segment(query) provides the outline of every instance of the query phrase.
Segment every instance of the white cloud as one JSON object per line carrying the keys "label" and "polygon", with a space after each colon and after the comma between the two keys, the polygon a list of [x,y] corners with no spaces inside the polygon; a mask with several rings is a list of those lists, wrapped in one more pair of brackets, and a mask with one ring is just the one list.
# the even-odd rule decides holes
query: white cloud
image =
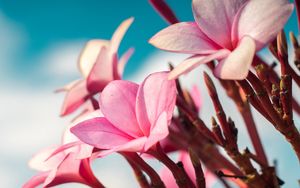
{"label": "white cloud", "polygon": [[23,29],[15,23],[10,20],[0,11],[0,39],[1,43],[0,48],[0,60],[1,58],[0,65],[1,69],[0,80],[6,80],[9,75],[8,73],[12,62],[14,62],[15,58],[15,54],[20,51],[21,47],[22,48],[26,41],[26,35],[23,31]]}
{"label": "white cloud", "polygon": [[[54,87],[50,85],[44,85],[44,87],[39,88],[21,84],[19,80],[12,76],[12,71],[13,65],[17,58],[16,56],[22,49],[27,39],[24,30],[15,23],[8,19],[0,12],[0,39],[1,43],[0,50],[0,107],[0,135],[1,139],[0,148],[1,152],[0,165],[0,187],[20,187],[32,174],[27,164],[27,162],[33,154],[37,152],[42,148],[50,145],[59,143],[62,132],[70,118],[64,119],[59,118],[59,113],[63,95],[53,94]],[[70,76],[74,76],[76,68],[76,59],[82,43],[78,42],[70,42],[62,43],[52,47],[43,54],[37,59],[45,62],[48,66],[46,69],[48,74],[60,79],[63,75]],[[62,80],[58,87],[66,83]],[[15,177],[18,177],[16,182]]]}
{"label": "white cloud", "polygon": [[171,53],[167,52],[163,52],[155,51],[155,52],[151,54],[144,60],[144,64],[141,67],[135,74],[128,76],[129,81],[130,80],[133,80],[137,82],[141,82],[145,77],[154,72],[170,70],[169,69],[168,63],[173,63],[171,64],[177,65],[189,55]]}
{"label": "white cloud", "polygon": [[42,54],[38,57],[36,61],[41,62],[44,66],[41,67],[40,74],[45,76],[50,77],[55,80],[62,82],[62,80],[65,80],[71,77],[80,77],[77,65],[77,60],[82,49],[84,45],[84,41],[63,41],[65,42],[57,43],[51,46]]}
{"label": "white cloud", "polygon": [[[1,139],[0,148],[2,155],[0,159],[0,180],[1,178],[0,187],[19,187],[35,173],[29,169],[27,163],[31,156],[43,148],[52,145],[59,144],[61,139],[61,135],[65,127],[69,122],[71,117],[65,118],[60,118],[59,114],[63,99],[64,94],[53,94],[54,86],[59,87],[63,85],[73,77],[79,76],[77,69],[77,58],[83,43],[82,41],[67,41],[49,47],[45,52],[34,60],[46,65],[40,68],[40,75],[54,79],[46,83],[41,87],[31,87],[23,85],[13,78],[5,77],[5,84],[0,84],[0,102],[1,106],[0,111],[1,116],[0,121],[1,127],[0,135]],[[128,177],[128,168],[119,169],[121,165],[126,166],[126,162],[115,161],[120,165],[116,165],[112,168],[108,166],[102,168],[103,165],[94,167],[97,173],[105,178],[104,182],[111,187],[120,187],[123,185],[129,185],[125,187],[130,187],[132,182]],[[65,187],[82,187],[82,185],[74,184],[62,186]],[[118,172],[121,181],[115,181],[115,172]],[[104,164],[110,164],[113,159],[107,159]],[[4,73],[6,69],[0,69],[0,75]],[[12,181],[12,177],[18,177],[18,181]],[[4,65],[0,64],[2,68]]]}

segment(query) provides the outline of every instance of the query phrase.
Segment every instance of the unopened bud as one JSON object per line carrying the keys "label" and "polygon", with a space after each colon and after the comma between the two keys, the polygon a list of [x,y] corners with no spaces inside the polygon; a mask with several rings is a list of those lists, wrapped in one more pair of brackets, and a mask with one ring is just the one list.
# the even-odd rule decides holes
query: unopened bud
{"label": "unopened bud", "polygon": [[270,51],[274,56],[275,57],[277,58],[278,56],[277,41],[277,39],[273,40],[269,45],[269,49]]}
{"label": "unopened bud", "polygon": [[275,109],[278,111],[280,107],[280,97],[279,92],[280,92],[278,87],[276,86],[278,85],[272,84],[271,97],[272,103]]}
{"label": "unopened bud", "polygon": [[225,140],[222,134],[221,128],[220,127],[217,123],[215,118],[213,117],[211,118],[212,126],[212,131],[215,138],[219,145],[224,146],[225,144]]}
{"label": "unopened bud", "polygon": [[189,147],[188,153],[189,151],[190,158],[192,163],[195,168],[196,165],[196,167],[201,165],[199,159],[199,158],[195,152],[190,148]]}
{"label": "unopened bud", "polygon": [[275,96],[279,97],[279,89],[277,85],[276,84],[272,84],[272,96]]}
{"label": "unopened bud", "polygon": [[292,81],[292,77],[288,75],[284,75],[284,77],[283,75],[280,81],[280,91],[289,90],[291,89]]}
{"label": "unopened bud", "polygon": [[292,42],[293,46],[295,49],[298,48],[299,48],[299,44],[297,39],[294,33],[292,32],[289,33],[289,34],[291,42]]}
{"label": "unopened bud", "polygon": [[299,43],[296,37],[293,32],[290,32],[290,39],[293,45],[294,49],[295,58],[294,62],[296,66],[298,69],[299,71],[300,69],[300,48]]}
{"label": "unopened bud", "polygon": [[236,127],[234,122],[231,118],[230,116],[228,119],[228,124],[230,128],[230,129],[235,137],[236,139],[238,134],[238,129]]}
{"label": "unopened bud", "polygon": [[217,127],[218,125],[215,118],[213,117],[212,116],[211,120],[213,127]]}
{"label": "unopened bud", "polygon": [[170,62],[169,61],[168,65],[171,72],[174,68],[173,64]]}
{"label": "unopened bud", "polygon": [[250,151],[248,147],[246,147],[246,150],[245,148],[244,153],[250,153]]}
{"label": "unopened bud", "polygon": [[204,80],[209,92],[209,94],[212,98],[213,97],[217,95],[217,92],[214,84],[212,80],[209,75],[205,72],[203,73],[204,77]]}
{"label": "unopened bud", "polygon": [[288,49],[287,42],[285,34],[285,32],[283,30],[278,34],[277,39],[277,45],[278,53],[279,57],[283,58],[283,60],[287,60],[288,56]]}

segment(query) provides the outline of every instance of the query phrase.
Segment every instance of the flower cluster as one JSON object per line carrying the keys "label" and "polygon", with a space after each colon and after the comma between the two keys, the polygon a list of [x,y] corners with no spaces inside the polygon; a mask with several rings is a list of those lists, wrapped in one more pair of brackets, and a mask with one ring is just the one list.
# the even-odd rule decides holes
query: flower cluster
{"label": "flower cluster", "polygon": [[[91,167],[91,162],[115,153],[122,155],[131,167],[141,188],[175,188],[200,188],[211,187],[217,180],[227,188],[230,182],[240,187],[262,188],[267,187],[279,187],[284,183],[276,173],[275,167],[270,165],[261,142],[251,110],[251,105],[283,135],[293,148],[300,162],[300,135],[293,120],[294,113],[300,115],[300,107],[292,93],[292,80],[299,88],[300,76],[289,63],[288,47],[283,28],[295,7],[287,0],[193,0],[192,6],[195,22],[180,22],[169,6],[162,0],[150,0],[151,4],[170,25],[153,36],[149,42],[160,49],[193,55],[174,68],[171,64],[169,71],[151,73],[139,84],[122,79],[123,70],[133,51],[132,47],[119,58],[118,49],[122,39],[133,21],[132,17],[121,23],[110,40],[92,40],[87,43],[80,56],[78,66],[83,78],[73,82],[58,90],[66,93],[61,112],[62,117],[68,115],[79,109],[83,110],[67,127],[64,133],[61,145],[45,149],[33,157],[29,165],[40,172],[24,184],[23,188],[31,188],[39,186],[50,187],[70,182],[74,182],[97,188],[104,188],[100,177],[95,176]],[[212,129],[198,116],[202,106],[200,92],[197,87],[187,91],[177,78],[181,75],[190,71],[205,63],[220,83],[222,88],[216,88],[209,74],[204,73],[204,80],[216,113],[212,118]],[[229,97],[235,104],[243,119],[255,151],[251,151],[247,148],[241,153],[238,143],[238,128],[232,119],[226,115],[218,94],[218,89],[224,89]],[[280,75],[255,53],[267,46],[281,65]],[[290,37],[293,44],[295,56],[295,64],[299,70],[300,54],[300,45],[292,32]],[[146,161],[147,157],[155,158],[165,166],[159,174]],[[179,161],[173,161],[168,155],[172,152],[179,153]],[[224,149],[227,156],[219,150]],[[253,163],[257,164],[259,171]],[[296,1],[298,7],[300,1]]]}

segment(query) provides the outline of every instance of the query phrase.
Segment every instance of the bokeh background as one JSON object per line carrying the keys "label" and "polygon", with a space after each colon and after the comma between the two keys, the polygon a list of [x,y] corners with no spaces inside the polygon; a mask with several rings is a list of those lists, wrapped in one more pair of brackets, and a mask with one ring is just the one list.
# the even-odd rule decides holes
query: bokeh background
{"label": "bokeh background", "polygon": [[[166,63],[170,61],[176,64],[187,56],[161,52],[147,43],[151,36],[167,25],[155,12],[146,0],[116,0],[112,1],[102,0],[67,0],[63,1],[55,0],[36,0],[20,1],[0,0],[0,187],[7,188],[17,188],[36,173],[27,166],[27,162],[34,153],[47,146],[59,144],[62,132],[72,117],[60,118],[59,114],[64,94],[54,94],[54,90],[79,77],[76,62],[81,49],[88,40],[96,38],[109,39],[115,29],[121,21],[132,16],[136,19],[121,44],[121,54],[129,47],[135,47],[135,53],[128,63],[125,72],[125,79],[140,81],[150,72],[158,70],[166,70]],[[260,133],[270,161],[277,159],[279,175],[286,183],[284,187],[298,187],[297,181],[300,177],[299,164],[291,151],[290,147],[278,133],[258,115],[256,115]],[[125,161],[116,155],[96,161],[93,166],[98,177],[110,188],[136,187],[132,174]],[[214,115],[211,105],[202,81],[202,67],[188,76],[183,78],[183,83],[189,87],[194,83],[198,85],[203,92],[203,107],[201,114],[204,120],[208,123],[211,115]],[[168,0],[168,2],[182,21],[193,21],[190,0]],[[248,137],[241,122],[240,116],[231,107],[231,101],[222,99],[226,109],[240,127],[240,139],[241,149],[249,145]],[[284,30],[298,32],[295,12]],[[260,53],[271,63],[272,57],[265,50]],[[225,99],[224,92],[220,90],[221,96]],[[63,187],[74,187],[73,183]],[[294,95],[299,96],[297,90]],[[160,165],[152,161],[151,164]],[[300,124],[297,117],[296,123]]]}

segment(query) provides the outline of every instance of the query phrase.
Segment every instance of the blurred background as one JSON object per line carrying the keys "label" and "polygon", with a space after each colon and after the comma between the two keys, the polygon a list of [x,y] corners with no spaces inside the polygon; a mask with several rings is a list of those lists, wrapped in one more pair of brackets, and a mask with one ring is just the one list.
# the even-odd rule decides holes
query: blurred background
{"label": "blurred background", "polygon": [[[81,49],[88,40],[96,38],[109,39],[116,28],[123,20],[132,16],[136,19],[122,42],[120,52],[124,52],[128,47],[135,47],[135,52],[125,71],[125,79],[140,81],[150,72],[167,69],[167,62],[178,63],[187,56],[161,52],[146,42],[158,31],[167,25],[152,8],[146,0],[133,0],[129,1],[119,0],[110,1],[102,0],[67,0],[63,1],[53,0],[36,0],[20,1],[0,0],[0,153],[0,187],[7,188],[18,188],[36,172],[28,168],[27,163],[34,153],[45,147],[52,145],[59,144],[63,130],[72,117],[60,118],[59,114],[63,99],[63,94],[54,94],[54,90],[80,77],[77,67],[77,59]],[[297,187],[297,181],[300,177],[299,164],[292,152],[290,147],[278,133],[258,115],[256,115],[260,133],[270,161],[277,159],[279,176],[286,182],[285,187]],[[132,174],[125,161],[116,155],[96,161],[93,165],[96,173],[108,188],[137,187]],[[202,67],[189,75],[183,78],[183,83],[189,87],[194,83],[201,88],[204,104],[201,113],[204,120],[208,123],[211,115],[215,115],[202,82]],[[168,2],[182,21],[193,21],[190,0],[168,0]],[[241,149],[250,145],[239,115],[230,106],[232,101],[222,99],[229,113],[240,127]],[[298,33],[295,12],[284,30]],[[260,52],[271,63],[273,58],[265,51]],[[74,185],[66,185],[63,187],[74,187]],[[222,98],[226,98],[221,90]],[[299,118],[295,120],[299,124]]]}

